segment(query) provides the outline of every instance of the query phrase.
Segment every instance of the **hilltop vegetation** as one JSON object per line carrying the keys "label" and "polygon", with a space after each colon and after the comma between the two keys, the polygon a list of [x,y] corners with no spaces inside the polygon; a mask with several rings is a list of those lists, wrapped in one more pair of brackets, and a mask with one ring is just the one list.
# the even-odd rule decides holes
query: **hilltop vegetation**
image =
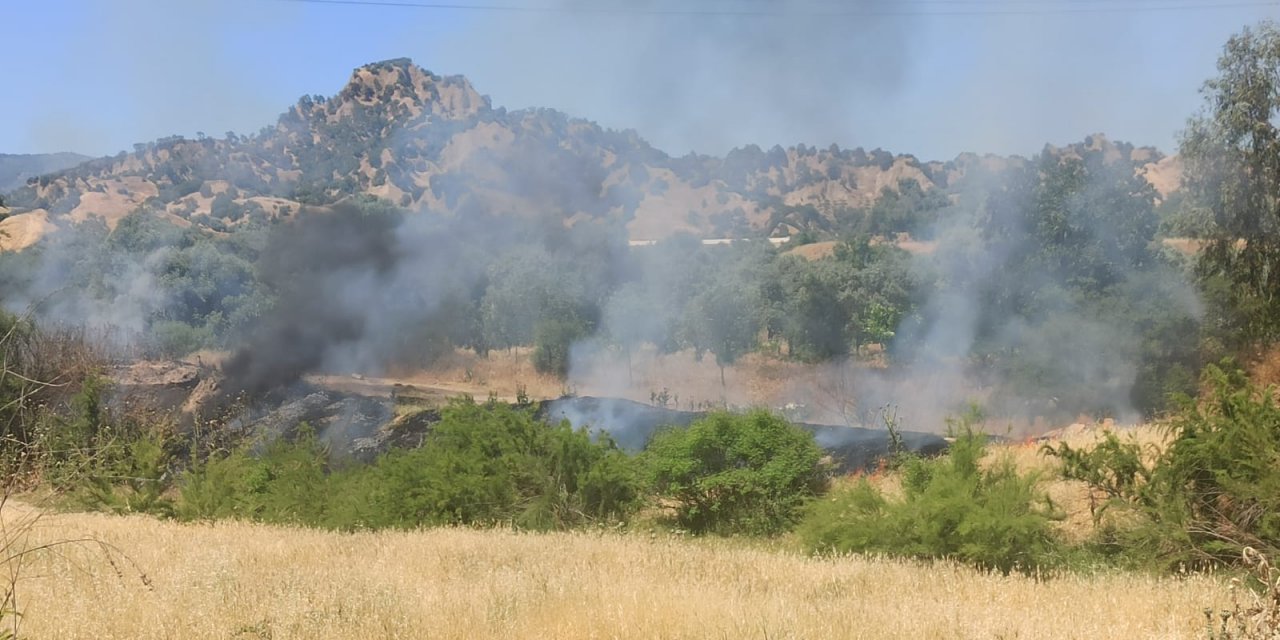
{"label": "hilltop vegetation", "polygon": [[[937,208],[946,202],[923,194],[955,192],[973,172],[1026,166],[1027,160],[965,154],[949,162],[927,162],[883,150],[743,147],[721,158],[698,155],[671,158],[630,131],[616,132],[546,108],[511,111],[494,107],[461,76],[437,76],[402,58],[356,68],[347,86],[333,97],[305,96],[271,125],[251,135],[198,136],[194,141],[177,136],[135,146],[135,150],[31,181],[8,197],[15,207],[49,212],[58,225],[98,214],[110,224],[137,208],[216,231],[297,212],[303,205],[327,205],[356,194],[377,197],[401,208],[464,216],[487,214],[564,221],[605,221],[624,227],[632,238],[657,239],[686,231],[713,238],[817,232],[927,233],[928,213],[915,214],[904,208]],[[1045,152],[1066,158],[1094,154],[1146,176],[1164,159],[1158,152],[1093,136],[1084,143]],[[908,202],[871,211],[884,194],[900,193]]]}

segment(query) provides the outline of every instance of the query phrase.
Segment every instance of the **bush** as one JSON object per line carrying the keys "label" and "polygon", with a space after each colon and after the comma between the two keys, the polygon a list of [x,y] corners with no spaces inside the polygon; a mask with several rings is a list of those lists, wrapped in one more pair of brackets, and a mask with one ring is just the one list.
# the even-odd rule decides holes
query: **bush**
{"label": "bush", "polygon": [[936,459],[907,458],[901,465],[903,492],[901,499],[891,499],[864,478],[851,487],[813,504],[798,533],[806,548],[817,553],[878,553],[893,556],[932,559],[951,559],[1006,573],[1015,570],[1028,571],[1051,564],[1058,549],[1050,527],[1055,515],[1047,498],[1036,490],[1037,477],[1020,474],[1007,457],[985,467],[979,463],[985,452],[985,437],[963,422],[947,455]]}
{"label": "bush", "polygon": [[181,321],[165,320],[154,323],[151,328],[151,352],[156,356],[168,358],[178,358],[189,354],[213,343],[213,332],[207,327],[194,327]]}
{"label": "bush", "polygon": [[454,401],[442,411],[442,418],[419,450],[393,452],[380,461],[373,480],[377,490],[373,498],[384,524],[403,527],[424,524],[503,524],[539,530],[567,528],[590,523],[621,520],[628,515],[639,497],[639,483],[630,460],[607,439],[593,443],[585,430],[573,430],[566,421],[550,427],[534,418],[531,411],[494,403],[480,405],[466,399]]}
{"label": "bush", "polygon": [[174,504],[168,493],[176,443],[167,424],[158,421],[141,424],[129,424],[105,429],[98,439],[101,443],[92,454],[83,459],[84,468],[77,482],[73,483],[70,495],[72,503],[79,506],[121,514],[130,513],[148,513],[166,516],[173,514]]}
{"label": "bush", "polygon": [[645,452],[644,459],[650,482],[657,495],[675,503],[675,520],[680,526],[697,533],[738,534],[775,534],[789,529],[798,519],[801,507],[811,498],[823,492],[827,484],[827,470],[821,461],[823,455],[810,434],[766,411],[755,411],[748,414],[714,413],[685,428],[672,429],[658,434]]}
{"label": "bush", "polygon": [[487,525],[503,524],[537,530],[560,529],[625,518],[639,499],[639,483],[630,460],[609,441],[593,442],[585,431],[575,431],[565,422],[551,427],[535,419],[531,412],[493,403],[481,404],[465,399],[452,401],[420,449],[391,451],[373,464],[332,470],[327,451],[306,428],[293,440],[278,440],[256,454],[246,449],[197,465],[184,476],[179,514],[188,518],[242,518],[344,529],[460,524]]}
{"label": "bush", "polygon": [[106,378],[90,373],[80,381],[79,388],[58,411],[46,410],[37,415],[34,441],[23,452],[34,465],[29,470],[55,490],[64,494],[72,505],[120,513],[145,512],[165,515],[171,512],[172,502],[166,494],[171,467],[178,450],[173,423],[160,416],[140,409],[108,405],[106,401],[109,385]]}
{"label": "bush", "polygon": [[267,522],[319,526],[325,522],[328,500],[334,487],[327,473],[328,452],[315,437],[313,432],[304,422],[293,439],[280,438],[262,447],[256,454],[249,448],[242,448],[222,457],[213,457],[194,465],[184,474],[180,489],[181,501],[177,510],[179,516],[189,519],[210,519],[227,518],[252,519]]}
{"label": "bush", "polygon": [[1169,422],[1169,444],[1161,451],[1144,452],[1139,445],[1111,436],[1090,450],[1075,449],[1064,443],[1044,450],[1063,461],[1063,476],[1084,482],[1107,498],[1102,508],[1118,510],[1131,517],[1104,522],[1098,516],[1099,537],[1122,545],[1128,553],[1146,557],[1170,568],[1180,566],[1204,567],[1237,563],[1247,546],[1275,558],[1280,549],[1280,412],[1271,389],[1258,389],[1228,363],[1221,367],[1210,366],[1205,371],[1206,385],[1213,390],[1208,400],[1198,405],[1184,398],[1182,410]]}

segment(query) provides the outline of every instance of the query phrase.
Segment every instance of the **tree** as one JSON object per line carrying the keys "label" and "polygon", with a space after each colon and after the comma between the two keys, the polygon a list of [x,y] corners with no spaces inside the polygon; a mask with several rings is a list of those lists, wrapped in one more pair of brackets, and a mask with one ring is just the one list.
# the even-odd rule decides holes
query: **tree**
{"label": "tree", "polygon": [[869,234],[888,237],[901,232],[906,232],[919,237],[931,236],[930,226],[936,221],[938,212],[949,205],[948,198],[939,189],[933,188],[926,191],[917,180],[909,178],[899,179],[898,188],[884,187],[879,198],[867,213],[863,225]]}
{"label": "tree", "polygon": [[632,381],[632,352],[646,342],[657,343],[663,339],[663,318],[656,309],[658,305],[643,285],[636,283],[627,283],[619,287],[608,300],[603,309],[603,326],[607,331],[611,340],[624,350],[628,366],[628,382]]}
{"label": "tree", "polygon": [[786,294],[781,323],[781,333],[786,338],[791,354],[804,360],[818,361],[846,353],[850,345],[845,330],[850,320],[848,306],[841,303],[842,271],[829,260],[814,264],[797,257],[790,257],[779,264]]}
{"label": "tree", "polygon": [[688,308],[686,325],[689,341],[698,354],[708,350],[714,355],[720,370],[722,389],[726,388],[725,377],[725,368],[754,347],[758,326],[754,298],[743,284],[724,278],[711,283],[692,299]]}
{"label": "tree", "polygon": [[1218,63],[1219,75],[1204,84],[1205,109],[1190,120],[1179,149],[1186,166],[1186,189],[1208,222],[1207,242],[1198,263],[1202,278],[1219,278],[1230,284],[1228,303],[1248,339],[1276,339],[1280,323],[1276,320],[1280,305],[1280,133],[1275,125],[1280,114],[1280,28],[1268,21],[1240,32],[1228,41]]}
{"label": "tree", "polygon": [[534,333],[534,349],[532,360],[536,370],[540,372],[552,374],[562,378],[567,378],[570,371],[573,344],[590,335],[590,327],[575,313],[570,310],[559,314],[550,314],[539,321]]}
{"label": "tree", "polygon": [[489,346],[500,349],[531,344],[534,340],[534,333],[553,283],[549,282],[551,266],[546,256],[534,251],[514,252],[493,264],[489,270],[489,285],[482,300],[481,309],[485,341]]}

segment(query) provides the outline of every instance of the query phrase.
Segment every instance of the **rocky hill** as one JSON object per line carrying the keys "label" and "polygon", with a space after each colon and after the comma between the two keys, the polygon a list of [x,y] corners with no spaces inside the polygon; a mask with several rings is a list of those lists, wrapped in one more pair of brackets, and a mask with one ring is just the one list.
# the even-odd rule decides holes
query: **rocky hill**
{"label": "rocky hill", "polygon": [[[376,196],[404,208],[460,216],[476,211],[562,220],[569,224],[598,219],[625,225],[632,239],[658,239],[683,230],[707,237],[790,234],[805,229],[832,231],[858,218],[883,195],[913,181],[923,191],[956,192],[973,170],[998,171],[1026,160],[965,154],[947,162],[928,162],[879,150],[797,147],[764,149],[752,145],[718,157],[699,155],[670,157],[630,131],[613,131],[547,108],[511,111],[493,105],[462,76],[437,76],[403,58],[359,67],[337,96],[304,96],[273,124],[252,135],[190,138],[173,137],[135,146],[135,150],[29,180],[5,199],[14,208],[0,225],[6,227],[8,249],[26,246],[50,229],[97,215],[109,225],[140,208],[184,226],[197,225],[218,232],[254,220],[293,215],[308,205],[328,205],[357,194]],[[1102,154],[1107,162],[1130,163],[1164,194],[1177,187],[1177,163],[1154,150],[1110,141],[1099,135],[1056,151],[1066,155]]]}

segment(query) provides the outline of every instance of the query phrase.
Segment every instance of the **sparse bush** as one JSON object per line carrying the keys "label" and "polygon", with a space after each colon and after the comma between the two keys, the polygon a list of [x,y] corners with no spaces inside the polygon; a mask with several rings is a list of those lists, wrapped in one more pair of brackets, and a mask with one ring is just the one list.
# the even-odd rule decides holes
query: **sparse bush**
{"label": "sparse bush", "polygon": [[821,461],[822,453],[811,435],[776,415],[759,410],[743,415],[721,412],[714,413],[685,428],[675,428],[659,433],[644,454],[649,480],[658,497],[675,502],[675,523],[695,533],[738,534],[775,534],[788,530],[798,519],[801,508],[808,500],[822,493],[827,486],[827,470]]}
{"label": "sparse bush", "polygon": [[167,516],[173,514],[174,504],[168,493],[171,483],[176,452],[174,439],[164,423],[158,422],[127,426],[118,432],[113,428],[104,429],[97,440],[100,444],[92,453],[83,459],[84,469],[71,491],[72,502],[78,506],[118,513],[148,513]]}
{"label": "sparse bush", "polygon": [[902,498],[890,498],[864,477],[851,487],[814,503],[798,532],[805,547],[816,553],[872,553],[928,559],[951,559],[1006,573],[1016,570],[1029,571],[1052,564],[1059,547],[1050,529],[1055,515],[1051,502],[1036,489],[1037,476],[1020,474],[1008,458],[983,465],[987,438],[962,420],[947,455],[936,459],[906,458],[901,465]]}
{"label": "sparse bush", "polygon": [[[1233,606],[1229,609],[1205,608],[1205,613],[1208,640],[1275,640],[1280,637],[1280,571],[1264,555],[1249,547],[1244,547],[1239,563],[1246,569],[1246,574],[1232,579]],[[1243,603],[1240,597],[1242,593],[1246,596]]]}

